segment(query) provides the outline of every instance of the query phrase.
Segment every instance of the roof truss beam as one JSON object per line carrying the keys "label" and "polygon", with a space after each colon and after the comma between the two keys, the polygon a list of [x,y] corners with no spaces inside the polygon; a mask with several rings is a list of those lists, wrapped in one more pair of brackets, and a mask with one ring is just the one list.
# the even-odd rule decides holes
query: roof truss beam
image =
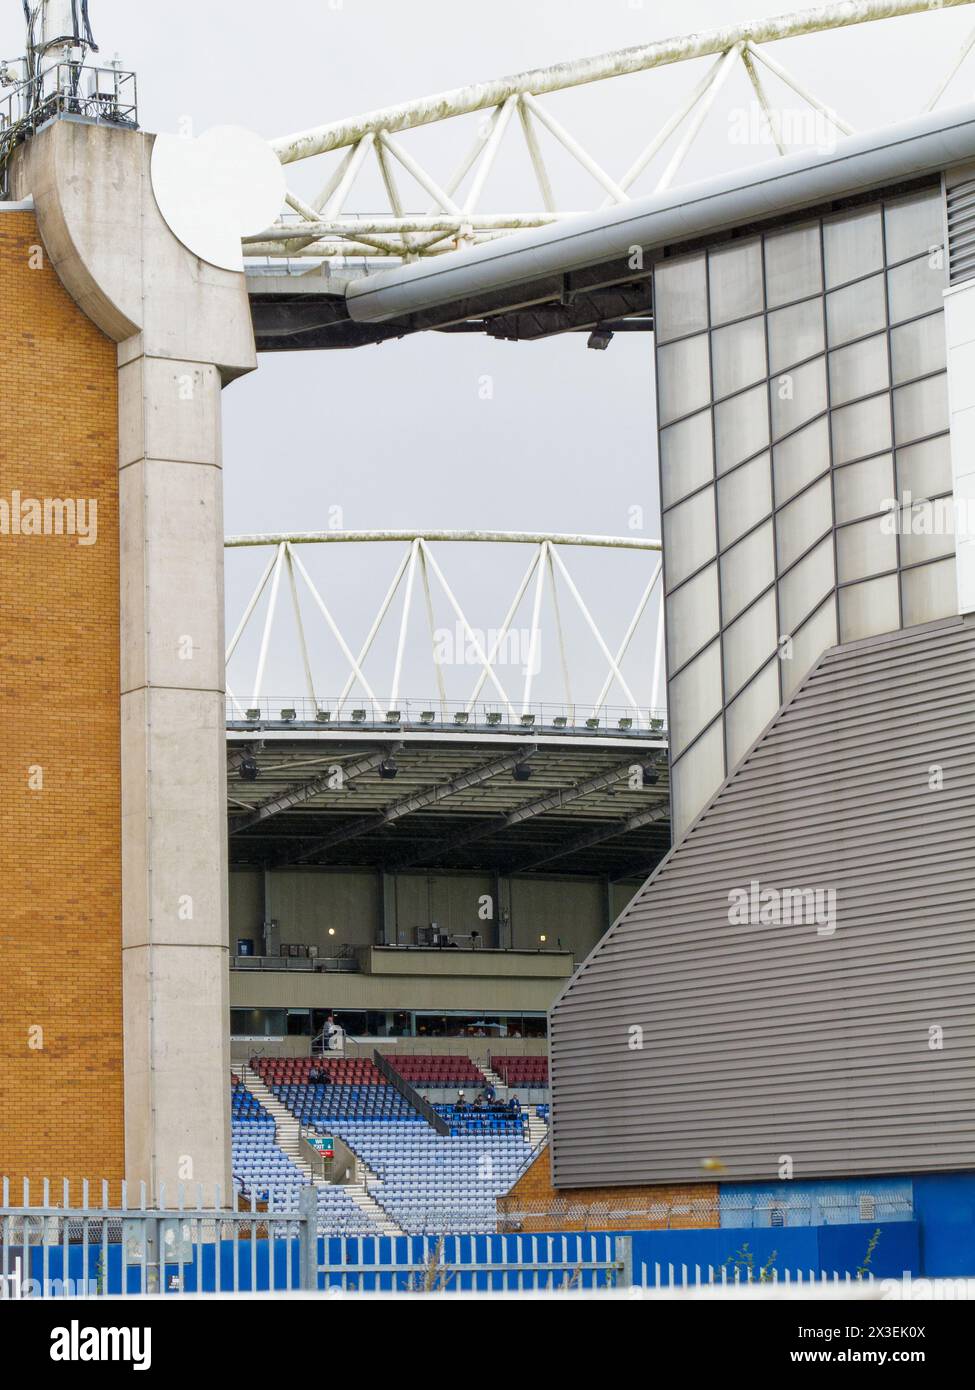
{"label": "roof truss beam", "polygon": [[341,826],[308,844],[280,858],[277,862],[278,867],[302,862],[336,845],[390,825],[402,818],[513,769],[537,751],[535,744],[504,757],[493,760],[463,773],[446,783],[442,783],[403,798],[382,811]]}

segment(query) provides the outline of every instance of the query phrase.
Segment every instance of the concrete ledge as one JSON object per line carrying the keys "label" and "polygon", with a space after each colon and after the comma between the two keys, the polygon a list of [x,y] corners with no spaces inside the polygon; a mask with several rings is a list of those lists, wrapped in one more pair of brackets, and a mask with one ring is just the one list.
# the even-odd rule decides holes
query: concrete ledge
{"label": "concrete ledge", "polygon": [[574,957],[569,951],[468,950],[443,948],[364,947],[358,952],[360,968],[364,974],[406,976],[461,976],[469,978],[498,978],[567,979],[574,969]]}

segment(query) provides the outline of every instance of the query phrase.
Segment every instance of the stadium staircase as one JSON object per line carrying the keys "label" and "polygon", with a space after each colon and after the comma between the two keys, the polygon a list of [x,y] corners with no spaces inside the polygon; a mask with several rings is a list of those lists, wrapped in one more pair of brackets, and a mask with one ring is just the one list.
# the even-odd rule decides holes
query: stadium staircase
{"label": "stadium staircase", "polygon": [[[548,1130],[548,1124],[537,1115],[535,1107],[530,1105],[521,1108],[527,1112],[527,1121],[526,1140],[532,1152],[547,1138]],[[494,1087],[497,1094],[506,1096],[512,1093],[508,1085],[500,1075],[489,1066],[487,1061],[482,1061],[478,1063],[486,1079]]]}
{"label": "stadium staircase", "polygon": [[302,1153],[300,1125],[294,1115],[281,1103],[264,1083],[260,1076],[248,1063],[239,1065],[237,1070],[245,1087],[263,1106],[275,1121],[275,1138],[278,1146],[309,1181],[314,1181],[313,1169]]}
{"label": "stadium staircase", "polygon": [[532,1150],[536,1149],[546,1138],[548,1133],[548,1124],[537,1115],[535,1107],[529,1106],[527,1117],[528,1122],[527,1141]]}
{"label": "stadium staircase", "polygon": [[[235,1067],[243,1084],[273,1118],[275,1123],[275,1139],[278,1146],[317,1190],[332,1186],[316,1176],[309,1162],[303,1155],[300,1123],[288,1108],[281,1103],[255,1070],[247,1062]],[[377,1176],[357,1155],[353,1182],[341,1186],[363,1212],[377,1225],[382,1235],[402,1235],[402,1231],[369,1193],[367,1184],[377,1181]]]}
{"label": "stadium staircase", "polygon": [[391,1236],[404,1234],[403,1230],[394,1222],[389,1215],[370,1194],[367,1184],[379,1182],[378,1176],[359,1156],[355,1154],[355,1176],[352,1184],[345,1184],[344,1188],[360,1208],[372,1218],[380,1229],[381,1234]]}
{"label": "stadium staircase", "polygon": [[485,1062],[479,1062],[480,1069],[488,1082],[495,1088],[496,1093],[500,1096],[502,1091],[507,1092],[507,1088],[506,1084],[500,1076]]}

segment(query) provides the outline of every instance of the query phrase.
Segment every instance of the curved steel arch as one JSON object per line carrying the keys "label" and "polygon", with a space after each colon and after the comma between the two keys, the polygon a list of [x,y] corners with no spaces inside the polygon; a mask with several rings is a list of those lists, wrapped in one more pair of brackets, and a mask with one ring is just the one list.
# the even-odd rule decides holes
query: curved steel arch
{"label": "curved steel arch", "polygon": [[[282,578],[286,573],[305,680],[304,706],[310,719],[341,720],[357,686],[363,693],[376,721],[385,721],[403,705],[401,681],[412,607],[419,581],[429,630],[441,721],[466,722],[477,710],[486,686],[493,692],[493,712],[484,719],[510,726],[531,726],[537,716],[532,695],[545,592],[550,593],[565,696],[558,715],[563,727],[595,727],[608,712],[607,698],[615,685],[626,702],[616,708],[623,728],[661,728],[663,723],[662,696],[664,645],[661,542],[657,539],[550,533],[471,530],[402,530],[295,532],[227,537],[225,550],[264,548],[271,552],[228,645],[225,658],[228,668],[266,592],[267,596],[249,705],[245,706],[227,686],[230,721],[272,717],[262,704],[268,656],[276,619]],[[384,596],[358,649],[351,647],[297,551],[303,546],[340,543],[405,543]],[[533,553],[500,625],[485,637],[468,619],[432,550],[431,543],[529,544]],[[561,551],[577,547],[656,554],[657,558],[641,588],[621,641],[612,651],[572,575]],[[447,698],[434,620],[431,578],[436,582],[454,617],[466,649],[473,652],[478,674],[470,694],[462,700]],[[299,594],[301,584],[343,655],[348,670],[340,693],[323,706],[316,683]],[[595,698],[577,702],[573,697],[573,655],[564,637],[559,594],[575,606],[605,662],[605,678]],[[620,668],[652,598],[656,599],[656,633],[652,684],[648,690],[635,693]],[[520,697],[510,695],[498,676],[497,661],[512,633],[514,621],[529,592],[531,607],[530,643]],[[402,589],[403,598],[389,683],[376,689],[362,669]]]}
{"label": "curved steel arch", "polygon": [[[754,95],[757,114],[779,154],[787,153],[788,135],[766,85],[770,76],[797,96],[834,139],[851,134],[853,129],[767,51],[767,44],[896,17],[960,8],[971,0],[845,0],[839,3],[615,51],[590,58],[533,69],[329,123],[274,140],[272,146],[285,166],[344,150],[317,197],[309,202],[288,191],[288,211],[274,226],[244,241],[245,255],[290,258],[380,257],[411,261],[423,256],[439,255],[572,215],[559,208],[540,137],[552,140],[592,177],[606,206],[628,202],[631,185],[676,136],[656,189],[671,185],[731,70],[740,62]],[[623,172],[615,176],[602,167],[539,99],[552,93],[708,56],[715,60],[708,70]],[[519,124],[538,188],[538,206],[524,210],[485,212],[478,210],[487,178],[498,159],[509,126]],[[440,183],[397,137],[403,132],[479,112],[490,112],[463,159],[446,181]],[[370,158],[376,159],[389,204],[389,214],[354,216],[343,211],[360,172]],[[922,110],[933,110],[975,43],[974,30],[953,57]],[[414,195],[424,194],[425,210],[409,212],[396,176],[407,176]]]}

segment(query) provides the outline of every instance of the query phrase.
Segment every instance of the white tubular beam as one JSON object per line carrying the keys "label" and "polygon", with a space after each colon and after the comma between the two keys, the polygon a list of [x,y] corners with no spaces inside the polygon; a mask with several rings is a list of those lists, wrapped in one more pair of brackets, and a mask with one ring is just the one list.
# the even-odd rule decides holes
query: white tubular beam
{"label": "white tubular beam", "polygon": [[519,96],[518,101],[519,116],[526,144],[544,206],[550,212],[554,213],[557,206],[549,177],[535,129],[532,116],[525,104],[523,98]]}
{"label": "white tubular beam", "polygon": [[718,93],[726,80],[735,61],[740,55],[741,50],[738,45],[727,51],[713,68],[706,88],[696,105],[693,116],[679,144],[656,186],[658,192],[669,187],[697,136]]}
{"label": "white tubular beam", "polygon": [[[650,580],[643,593],[615,657],[615,666],[620,666],[655,586],[660,578],[662,563],[658,561]],[[597,715],[604,703],[612,683],[613,673],[612,668],[608,674],[593,709],[593,714]]]}
{"label": "white tubular beam", "polygon": [[376,138],[372,132],[367,132],[355,146],[349,160],[335,186],[320,207],[323,218],[327,220],[333,217],[340,211],[349,192]]}
{"label": "white tubular beam", "polygon": [[[501,114],[502,106],[493,111],[488,122],[486,131],[480,131],[443,189],[449,197],[453,197],[468,173],[482,153],[486,142],[490,137]],[[441,240],[443,236],[439,234],[428,238],[418,239],[414,246],[419,255],[426,253],[427,249]],[[431,215],[439,205],[435,200],[429,211]]]}
{"label": "white tubular beam", "polygon": [[438,205],[442,210],[449,213],[460,214],[461,210],[453,199],[442,189],[407,151],[384,130],[379,132],[379,138],[387,151],[394,156]]}
{"label": "white tubular beam", "polygon": [[483,153],[478,163],[476,173],[464,202],[463,207],[465,213],[472,213],[482,192],[486,180],[493,166],[504,134],[519,100],[517,96],[512,95],[505,101],[485,143]]}
{"label": "white tubular beam", "polygon": [[639,708],[639,703],[634,696],[606,644],[581,595],[576,587],[557,550],[553,548],[551,552],[558,567],[584,619],[628,700],[635,710]]}
{"label": "white tubular beam", "polygon": [[827,107],[774,59],[763,50],[749,43],[748,50],[752,57],[759,61],[812,107],[819,112],[843,134],[850,135],[854,133],[853,128],[833,110]]}
{"label": "white tubular beam", "polygon": [[[351,147],[339,163],[314,205],[308,204],[291,192],[286,192],[285,199],[286,203],[301,214],[307,221],[314,222],[321,218],[321,208],[325,205],[348,174],[354,161],[359,160],[356,169],[351,172],[350,181],[354,181],[358,167],[361,167],[361,158],[356,147]],[[296,254],[311,245],[315,238],[306,237],[296,241],[293,246],[288,246],[289,254]],[[301,229],[295,228],[294,235],[300,238]],[[254,254],[253,249],[245,249],[244,254]]]}
{"label": "white tubular beam", "polygon": [[421,575],[423,583],[425,606],[431,643],[431,654],[437,681],[441,708],[445,709],[447,702],[446,690],[441,663],[438,659],[434,609],[428,571],[426,547],[421,545],[420,554]]}
{"label": "white tubular beam", "polygon": [[[501,106],[512,94],[544,94],[704,56],[721,54],[741,43],[760,44],[905,15],[928,12],[934,7],[931,0],[841,0],[824,6],[618,50],[587,59],[524,71],[507,77],[467,86],[320,126],[272,141],[272,146],[284,164],[357,143],[367,132],[398,132],[466,113]],[[933,0],[939,10],[970,4],[973,0]]]}
{"label": "white tubular beam", "polygon": [[456,598],[442,573],[425,540],[421,540],[420,544],[424,558],[436,576],[455,615],[462,625],[466,638],[479,662],[484,668],[488,676],[513,719],[516,717],[514,709],[483,649],[480,642],[470,626]]}
{"label": "white tubular beam", "polygon": [[975,44],[975,29],[968,36],[945,75],[936,88],[931,98],[923,109],[927,111],[932,111],[936,105],[961,66],[964,60]]}
{"label": "white tubular beam", "polygon": [[444,231],[453,231],[466,225],[476,230],[529,229],[550,224],[557,220],[557,216],[545,213],[512,212],[493,214],[467,214],[431,216],[423,215],[395,216],[349,216],[336,220],[318,220],[305,226],[277,224],[251,236],[243,238],[242,244],[247,246],[257,242],[284,242],[347,235],[355,238],[366,233],[372,234]]}
{"label": "white tubular beam", "polygon": [[229,663],[266,585],[276,560],[276,554],[272,553],[248,604],[237,628],[225,653],[225,664]]}
{"label": "white tubular beam", "polygon": [[320,214],[321,210],[328,202],[344,177],[356,151],[356,144],[352,143],[348,148],[346,152],[333,170],[318,196],[313,201],[312,206],[315,210],[316,214]]}
{"label": "white tubular beam", "polygon": [[271,632],[276,606],[286,548],[284,544],[280,544],[277,549],[270,595],[262,636],[254,684],[252,705],[256,707],[261,691]]}
{"label": "white tubular beam", "polygon": [[785,155],[786,149],[781,138],[778,119],[771,107],[757,71],[751,51],[745,47],[741,52],[743,65],[750,81],[773,140],[780,155]]}
{"label": "white tubular beam", "polygon": [[232,702],[237,713],[242,720],[245,718],[246,714],[245,710],[229,685],[225,685],[226,695]]}
{"label": "white tubular beam", "polygon": [[566,698],[567,703],[571,706],[573,702],[566,644],[562,625],[556,577],[551,551],[552,548],[550,544],[547,548],[547,561],[551,586],[553,611],[555,616],[556,630]]}
{"label": "white tubular beam", "polygon": [[[651,142],[642,152],[619,181],[619,186],[626,191],[656,155],[705,93],[713,80],[714,64],[704,75],[685,102],[668,120]],[[611,200],[607,199],[603,206],[610,206]]]}
{"label": "white tubular beam", "polygon": [[406,640],[411,612],[414,581],[420,542],[415,540],[410,550],[405,593],[395,657],[390,696],[390,709],[395,708],[398,695]]}
{"label": "white tubular beam", "polygon": [[533,601],[528,659],[526,663],[525,678],[523,690],[522,713],[528,713],[530,702],[534,671],[537,658],[542,605],[547,565],[550,561],[548,542],[543,542],[539,551],[536,581]]}
{"label": "white tubular beam", "polygon": [[615,202],[622,203],[629,201],[628,196],[583,148],[567,130],[544,108],[535,99],[531,94],[525,93],[522,97],[522,103],[540,123],[544,125],[559,142],[594,179],[599,183]]}
{"label": "white tubular beam", "polygon": [[376,258],[381,255],[373,244],[348,241],[323,242],[306,244],[296,252],[282,247],[281,243],[269,242],[246,245],[242,249],[245,257],[256,258],[290,258],[296,255],[313,258],[352,258],[361,257]]}
{"label": "white tubular beam", "polygon": [[306,681],[306,691],[313,705],[317,710],[317,700],[299,600],[296,579],[294,569],[294,559],[292,549],[289,544],[286,548],[289,583],[292,601]]}
{"label": "white tubular beam", "polygon": [[661,551],[661,540],[630,536],[605,536],[576,533],[531,532],[476,530],[432,530],[398,529],[394,530],[374,530],[268,533],[226,537],[224,544],[227,549],[263,546],[339,543],[386,542],[397,541],[411,543],[415,540],[467,543],[502,543],[540,545],[546,541],[558,547],[570,546]]}
{"label": "white tubular beam", "polygon": [[651,696],[651,708],[655,710],[661,708],[661,692],[664,676],[665,630],[665,604],[662,584],[659,598],[658,621],[655,645],[655,652]]}
{"label": "white tubular beam", "polygon": [[375,709],[379,710],[381,706],[364,675],[359,664],[353,655],[333,618],[302,562],[299,556],[295,553],[294,562],[302,576],[318,608],[360,683]]}
{"label": "white tubular beam", "polygon": [[[400,560],[383,601],[376,615],[356,660],[356,665],[362,667],[393,599],[409,561],[411,552],[408,548]],[[341,709],[354,683],[355,678],[353,667],[339,697],[337,709]]]}
{"label": "white tubular beam", "polygon": [[[377,141],[374,146],[377,162],[389,202],[396,219],[402,219],[404,215],[404,209],[394,174],[385,149],[381,141]],[[418,246],[415,238],[405,235],[404,240],[409,260],[415,259]]]}
{"label": "white tubular beam", "polygon": [[[508,632],[526,591],[539,560],[540,548],[534,553],[519,586],[489,653],[488,658],[492,665],[507,636]],[[468,713],[472,711],[482,688],[487,679],[487,670],[481,670],[466,708]]]}

